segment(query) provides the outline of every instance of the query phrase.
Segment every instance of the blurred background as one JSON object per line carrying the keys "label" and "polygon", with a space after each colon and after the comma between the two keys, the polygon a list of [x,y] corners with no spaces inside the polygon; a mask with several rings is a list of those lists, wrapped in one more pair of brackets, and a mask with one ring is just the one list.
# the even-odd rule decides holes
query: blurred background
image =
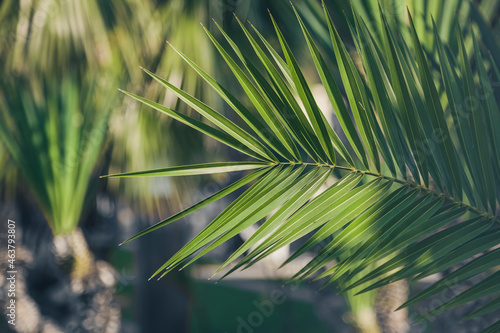
{"label": "blurred background", "polygon": [[[138,67],[142,65],[224,113],[227,108],[197,75],[164,41],[171,43],[245,102],[241,89],[214,50],[200,25],[204,24],[213,34],[220,37],[212,17],[237,41],[242,34],[234,18],[233,12],[244,22],[249,19],[274,46],[277,42],[266,8],[275,16],[313,85],[315,94],[323,110],[336,126],[331,107],[315,73],[290,4],[284,0],[1,0],[0,5],[0,218],[0,305],[7,303],[7,219],[16,221],[16,311],[16,326],[8,325],[6,316],[0,317],[0,332],[245,332],[475,332],[478,324],[473,320],[460,324],[462,308],[441,315],[426,322],[412,323],[415,310],[392,312],[408,297],[408,287],[403,281],[360,296],[338,295],[328,288],[319,291],[320,282],[284,287],[283,282],[300,268],[301,261],[282,269],[277,269],[293,248],[287,248],[248,270],[232,275],[218,284],[208,279],[217,266],[249,236],[244,233],[217,249],[189,269],[170,274],[159,281],[148,281],[149,276],[173,254],[213,219],[237,194],[164,228],[119,247],[119,243],[143,229],[208,196],[241,176],[237,174],[168,179],[159,178],[99,179],[104,174],[212,161],[243,160],[243,156],[156,112],[133,101],[116,90],[121,88],[156,101],[193,117],[199,116],[144,75]],[[451,52],[455,52],[453,33],[457,17],[467,37],[472,26],[483,46],[498,60],[500,0],[387,0],[380,1],[393,26],[407,25],[406,6],[410,8],[427,52],[432,57],[435,52],[432,34],[427,34],[433,15],[443,39],[449,43]],[[322,47],[334,72],[335,63],[319,0],[295,0],[294,4]],[[349,50],[356,56],[349,32],[350,6],[348,1],[334,0],[325,2]],[[377,32],[377,0],[352,0],[353,4]],[[428,279],[411,288],[421,289],[434,280]]]}

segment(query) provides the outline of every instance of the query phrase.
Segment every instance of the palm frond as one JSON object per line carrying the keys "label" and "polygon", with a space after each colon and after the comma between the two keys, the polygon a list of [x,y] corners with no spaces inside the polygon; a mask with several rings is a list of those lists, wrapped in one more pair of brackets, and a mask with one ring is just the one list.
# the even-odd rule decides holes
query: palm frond
{"label": "palm frond", "polygon": [[[206,228],[168,260],[152,277],[163,276],[175,268],[183,268],[252,225],[264,220],[253,235],[224,262],[216,273],[224,271],[224,276],[240,268],[245,269],[282,247],[306,236],[303,244],[284,264],[293,260],[308,250],[319,249],[311,261],[291,279],[297,281],[313,277],[344,291],[360,290],[364,292],[404,278],[414,282],[472,257],[474,260],[409,300],[404,307],[438,293],[452,281],[460,282],[479,274],[487,276],[483,281],[432,310],[431,315],[499,291],[497,274],[490,271],[500,264],[495,250],[489,250],[499,244],[497,211],[500,184],[499,139],[495,129],[500,127],[499,111],[487,69],[496,67],[483,57],[474,38],[472,52],[468,53],[457,23],[458,58],[447,51],[436,26],[433,33],[438,51],[438,64],[442,74],[442,82],[432,75],[430,63],[411,18],[407,40],[398,38],[380,9],[380,30],[383,43],[379,43],[360,15],[353,9],[354,23],[351,30],[363,68],[356,67],[325,7],[324,12],[343,87],[337,85],[317,45],[297,12],[297,17],[316,68],[344,133],[336,133],[323,114],[296,59],[271,15],[281,49],[277,51],[255,30],[257,39],[239,22],[259,61],[255,65],[239,49],[237,42],[224,35],[241,63],[231,57],[207,30],[210,38],[242,86],[252,105],[248,110],[194,63],[181,54],[252,129],[247,132],[235,123],[228,124],[221,114],[177,89],[173,90],[211,123],[202,132],[224,133],[241,144],[236,148],[227,140],[219,140],[252,158],[257,153],[263,162],[245,162],[247,166],[262,167],[228,188],[135,236],[130,240],[171,222],[254,180],[253,184],[212,221]],[[494,301],[468,317],[480,315],[498,308],[498,302]],[[161,110],[177,119],[186,120],[173,110]],[[168,82],[148,72],[165,87],[173,89]],[[323,192],[319,190],[332,177],[336,181]],[[445,101],[437,94],[440,85],[445,87]],[[127,93],[139,101],[160,109],[143,98]],[[260,124],[248,119],[253,109]],[[134,173],[138,175],[159,174],[155,170]],[[472,55],[478,70],[473,71],[469,60]],[[348,104],[344,104],[341,90],[346,91]],[[476,81],[484,94],[476,95]],[[339,134],[344,134],[348,142],[341,142]],[[263,68],[268,78],[259,71]]]}

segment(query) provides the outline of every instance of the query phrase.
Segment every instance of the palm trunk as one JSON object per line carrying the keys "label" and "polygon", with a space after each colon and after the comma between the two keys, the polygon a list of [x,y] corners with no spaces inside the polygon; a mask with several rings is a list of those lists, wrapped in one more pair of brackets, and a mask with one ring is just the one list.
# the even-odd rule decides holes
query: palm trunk
{"label": "palm trunk", "polygon": [[54,238],[54,254],[61,266],[69,269],[72,289],[76,292],[83,292],[87,284],[91,282],[91,276],[96,272],[96,265],[94,257],[88,246],[83,233],[79,227],[69,234],[57,235]]}
{"label": "palm trunk", "polygon": [[409,332],[410,326],[409,327],[408,311],[406,308],[398,311],[394,311],[407,300],[409,292],[408,284],[406,280],[401,280],[380,288],[378,291],[375,306],[379,323],[384,333],[404,333]]}
{"label": "palm trunk", "polygon": [[374,304],[376,295],[375,291],[370,291],[359,295],[355,295],[361,287],[356,289],[347,291],[344,295],[346,301],[349,309],[349,314],[347,318],[348,322],[355,328],[358,333],[382,333],[377,319],[377,315],[375,311]]}
{"label": "palm trunk", "polygon": [[121,314],[119,306],[113,301],[113,296],[117,279],[117,273],[111,265],[104,261],[96,261],[94,256],[91,251],[81,229],[77,228],[72,233],[64,235],[58,235],[54,237],[54,254],[60,266],[66,271],[70,278],[71,287],[74,293],[90,298],[90,302],[87,304],[86,317],[84,321],[88,327],[86,330],[94,332],[115,333],[119,332]]}
{"label": "palm trunk", "polygon": [[362,333],[379,333],[381,332],[377,318],[376,313],[372,307],[368,306],[367,307],[359,309],[352,313],[352,318],[353,324],[356,328],[357,332]]}

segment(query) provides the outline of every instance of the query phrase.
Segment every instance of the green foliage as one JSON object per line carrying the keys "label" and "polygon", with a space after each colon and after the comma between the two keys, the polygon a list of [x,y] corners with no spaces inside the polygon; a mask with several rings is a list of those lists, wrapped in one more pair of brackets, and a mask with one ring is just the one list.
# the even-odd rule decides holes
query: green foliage
{"label": "green foliage", "polygon": [[[316,68],[347,140],[343,142],[324,116],[287,42],[271,15],[284,59],[256,30],[257,39],[240,24],[260,62],[254,64],[239,49],[238,43],[224,35],[241,63],[231,57],[207,30],[209,36],[248,96],[255,116],[223,87],[203,72],[187,56],[182,56],[228,103],[248,126],[239,127],[211,108],[150,72],[146,72],[185,101],[215,127],[199,129],[244,154],[265,161],[263,165],[245,164],[260,168],[240,181],[182,212],[131,238],[135,238],[173,221],[225,195],[255,179],[255,183],[236,199],[203,230],[152,275],[161,277],[177,267],[183,268],[253,224],[265,219],[254,234],[222,264],[217,272],[232,265],[227,275],[237,269],[249,267],[285,245],[305,237],[304,243],[284,264],[308,250],[320,249],[311,261],[291,279],[296,282],[312,277],[322,279],[344,291],[362,287],[365,291],[405,278],[413,282],[473,257],[466,265],[409,300],[406,306],[435,294],[450,286],[482,273],[487,276],[484,280],[431,311],[428,316],[488,295],[494,296],[499,290],[498,272],[490,273],[499,264],[496,250],[484,253],[499,243],[497,209],[500,196],[500,141],[495,129],[500,128],[500,116],[494,91],[486,68],[494,68],[493,63],[485,59],[473,37],[472,52],[467,52],[460,28],[456,23],[458,56],[454,56],[440,38],[439,30],[435,27],[432,35],[438,50],[437,62],[442,78],[435,79],[429,59],[410,15],[408,31],[403,39],[399,29],[392,29],[381,9],[379,23],[380,36],[375,37],[362,18],[353,10],[354,24],[351,31],[362,65],[355,64],[325,8],[325,18],[343,85],[337,85],[323,56],[297,13],[298,19]],[[187,166],[174,168],[190,174],[205,174],[224,169],[208,164],[210,168]],[[172,110],[160,107],[138,96],[128,93],[132,97],[192,125],[191,120]],[[469,317],[497,310],[499,301],[495,300]],[[134,176],[158,175],[158,170],[133,172]],[[318,194],[319,190],[335,174],[335,182]],[[347,94],[348,108],[344,103],[341,90]],[[438,89],[443,84],[446,93],[441,97]],[[232,170],[236,164],[229,161],[225,167]],[[222,139],[224,131],[233,141]]]}
{"label": "green foliage", "polygon": [[[152,163],[161,156],[165,156],[165,145],[157,143],[165,140],[164,129],[169,123],[161,123],[151,112],[140,113],[140,103],[121,103],[116,87],[118,81],[133,86],[143,81],[136,69],[138,64],[154,64],[155,69],[169,74],[169,80],[181,79],[180,86],[191,93],[198,93],[199,79],[194,71],[179,58],[171,55],[174,51],[164,52],[166,35],[183,49],[198,54],[198,47],[208,47],[209,40],[202,41],[193,48],[189,41],[204,33],[196,26],[204,9],[203,5],[181,1],[156,2],[135,0],[89,1],[26,1],[10,0],[0,3],[0,36],[5,47],[0,49],[0,73],[3,78],[0,88],[1,126],[2,146],[0,150],[0,161],[3,171],[0,180],[4,194],[15,195],[18,175],[25,180],[41,207],[54,233],[68,233],[74,229],[85,213],[85,206],[94,199],[97,188],[96,173],[103,167],[107,167],[104,152],[110,137],[114,138],[111,170],[118,173],[125,164],[137,167]],[[143,184],[140,196],[128,194],[128,199],[138,201],[143,211],[153,211],[151,189]],[[176,96],[164,96],[163,90],[151,84],[143,92],[148,98],[156,101],[163,98],[165,103],[175,105]],[[136,188],[130,182],[120,190],[126,194],[135,193]],[[213,63],[206,52],[203,57],[195,59],[205,65]],[[129,129],[138,125],[141,132],[134,136],[128,136]],[[183,38],[188,31],[192,31],[191,38]],[[128,122],[119,117],[126,113]]]}
{"label": "green foliage", "polygon": [[4,107],[12,112],[1,112],[0,136],[19,170],[37,199],[54,234],[68,233],[76,228],[87,201],[88,190],[96,171],[96,165],[99,160],[106,137],[109,112],[100,112],[88,113],[90,107],[109,111],[112,100],[96,93],[96,90],[110,89],[111,81],[101,85],[92,78],[81,78],[82,82],[70,77],[65,77],[60,85],[52,80],[34,81],[29,82],[21,77],[14,76],[2,82],[1,89]]}
{"label": "green foliage", "polygon": [[[75,229],[85,211],[85,207],[91,200],[96,187],[95,176],[102,164],[101,159],[108,134],[109,116],[119,101],[117,97],[106,93],[124,79],[119,53],[114,49],[109,24],[105,19],[105,10],[95,1],[73,1],[69,2],[45,1],[5,1],[0,6],[1,33],[6,46],[0,50],[2,82],[0,86],[0,97],[1,115],[0,136],[12,163],[37,200],[54,234],[67,234]],[[16,180],[4,179],[7,184]]]}
{"label": "green foliage", "polygon": [[[214,72],[216,66],[210,46],[210,42],[199,27],[199,22],[208,22],[207,11],[207,1],[188,1],[180,0],[152,1],[130,0],[134,5],[129,14],[125,1],[118,0],[111,9],[110,16],[116,16],[119,20],[111,33],[117,46],[130,79],[130,87],[136,87],[143,84],[143,78],[137,67],[142,65],[157,73],[161,73],[162,77],[175,86],[211,105],[217,105],[216,94],[202,85],[200,76],[181,58],[176,55],[176,50],[167,46],[166,40],[175,44],[178,49],[193,55],[196,63],[210,72]],[[113,143],[110,172],[123,172],[124,168],[143,169],[164,161],[174,164],[176,160],[184,160],[204,154],[201,146],[202,136],[190,135],[190,139],[179,143],[172,139],[185,132],[185,127],[169,118],[163,117],[151,111],[149,107],[129,99],[116,109],[110,123],[110,130]],[[132,180],[107,182],[108,190],[129,202],[143,214],[156,219],[163,211],[159,200],[164,200],[164,193],[158,192],[158,183],[144,178],[136,178]],[[176,95],[170,91],[165,91],[155,80],[151,80],[142,87],[140,94],[150,100],[168,108],[174,108],[192,117],[189,106],[181,103]],[[180,180],[184,187],[193,183],[188,180]],[[175,188],[180,184],[176,181],[168,184]],[[175,207],[181,204],[175,204],[170,196],[170,205]],[[195,116],[194,122],[199,122],[200,118]]]}

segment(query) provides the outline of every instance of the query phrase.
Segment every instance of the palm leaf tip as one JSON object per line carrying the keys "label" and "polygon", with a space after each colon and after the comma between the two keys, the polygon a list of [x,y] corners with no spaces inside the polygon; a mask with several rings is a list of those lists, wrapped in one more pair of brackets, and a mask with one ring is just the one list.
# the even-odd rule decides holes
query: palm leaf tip
{"label": "palm leaf tip", "polygon": [[235,172],[268,167],[274,165],[273,163],[257,162],[218,162],[214,163],[207,163],[191,165],[178,166],[163,168],[140,171],[129,172],[100,176],[103,177],[109,178],[124,177],[151,176],[184,176],[203,175],[220,173]]}

